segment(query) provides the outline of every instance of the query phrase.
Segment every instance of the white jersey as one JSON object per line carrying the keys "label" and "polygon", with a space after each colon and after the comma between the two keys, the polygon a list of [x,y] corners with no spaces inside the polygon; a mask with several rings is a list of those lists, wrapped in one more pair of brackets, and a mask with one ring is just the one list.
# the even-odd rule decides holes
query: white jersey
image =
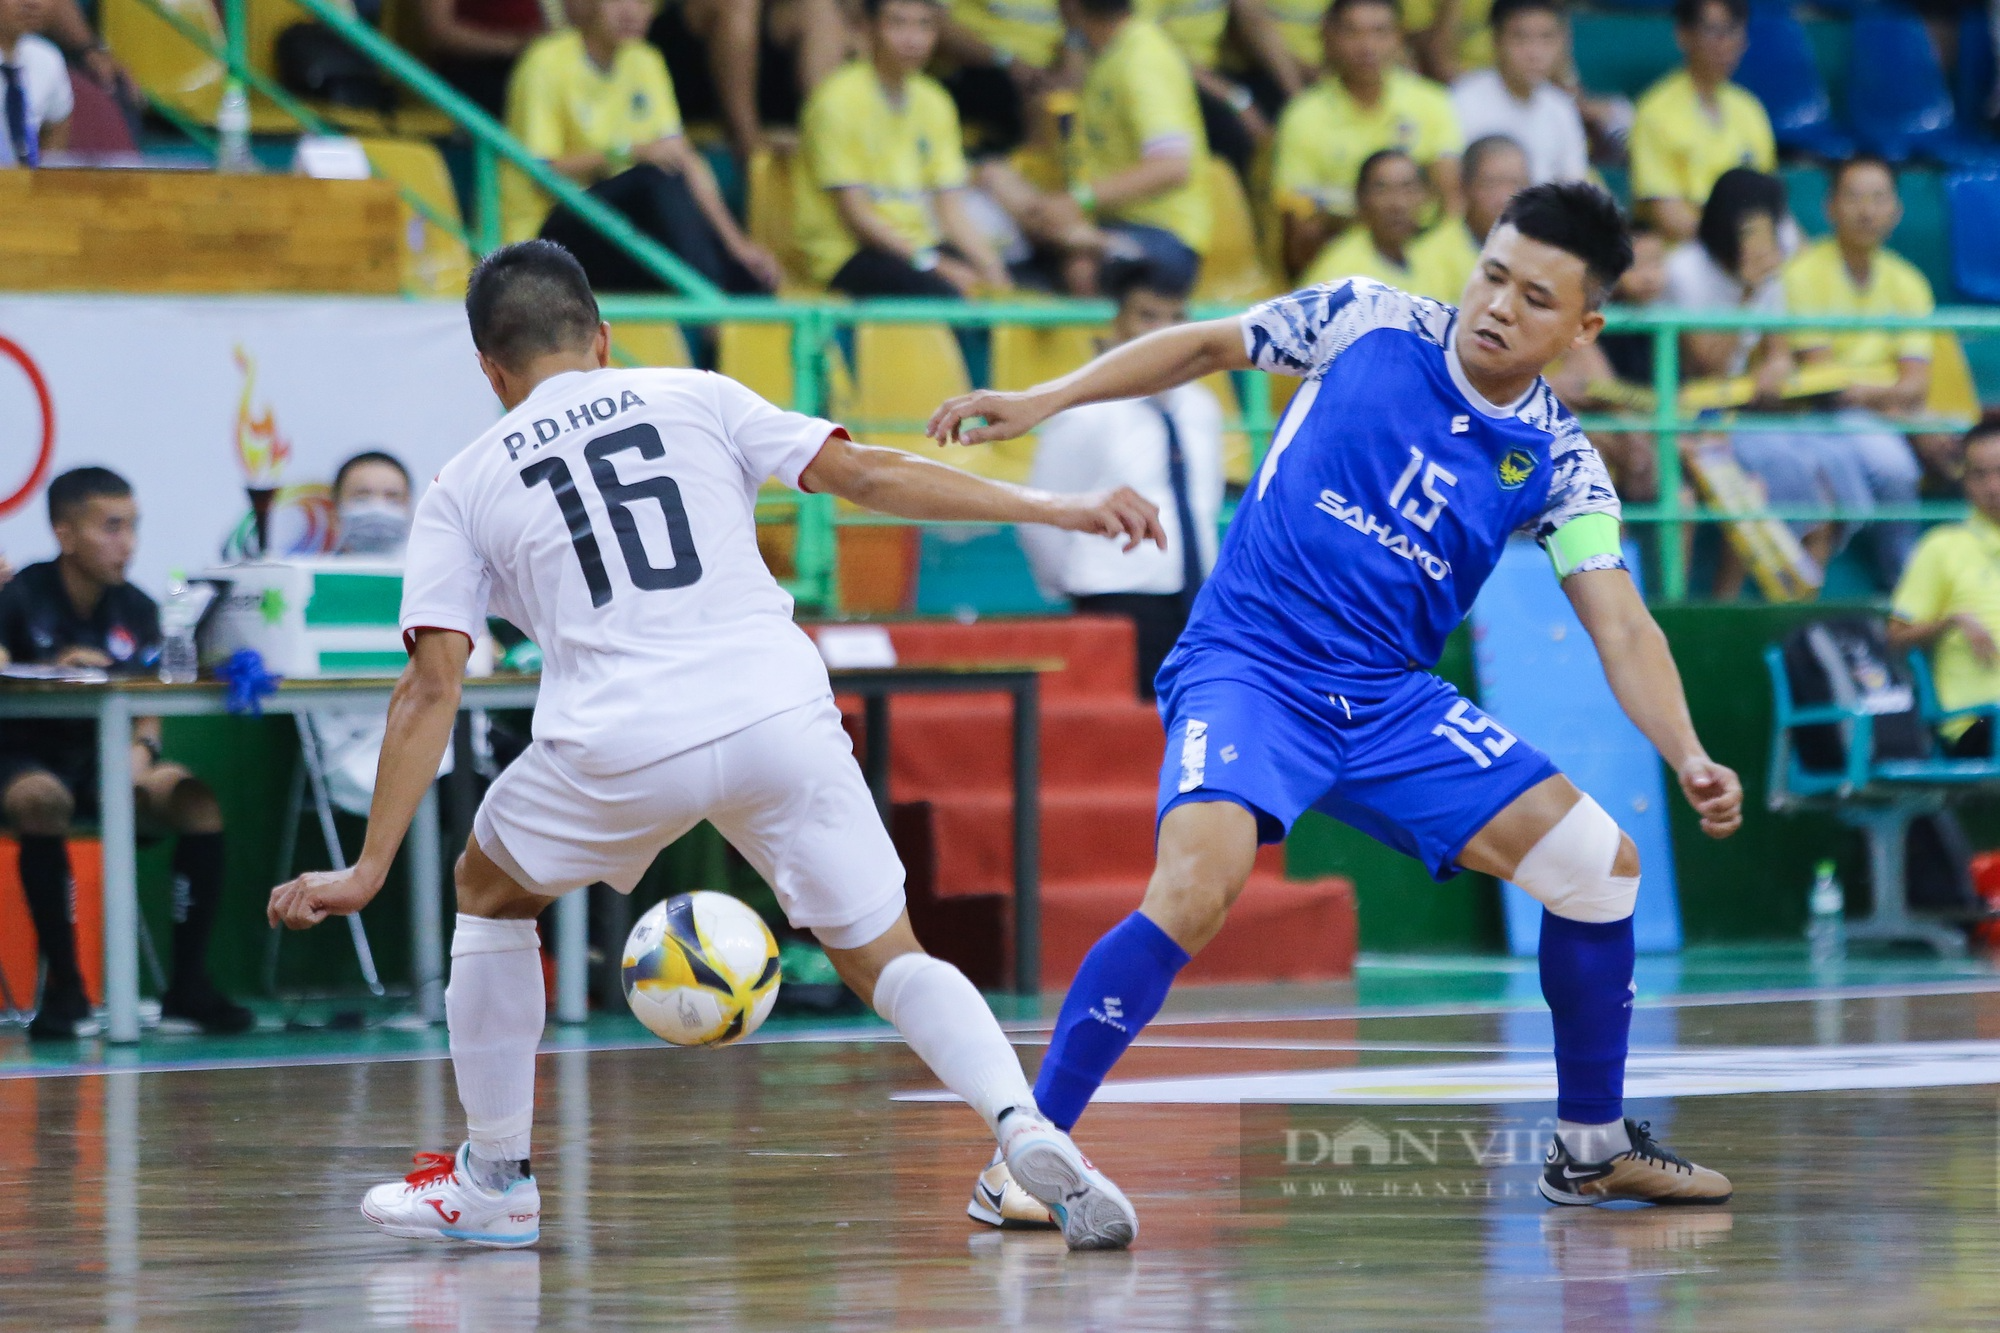
{"label": "white jersey", "polygon": [[455,630],[477,639],[489,609],[529,635],[542,649],[544,665],[533,735],[579,773],[606,776],[631,772],[830,693],[829,678],[812,642],[791,620],[792,600],[771,576],[757,548],[754,513],[757,488],[772,476],[791,486],[839,426],[778,409],[737,383],[716,374],[676,369],[606,370],[557,374],[445,466],[417,508],[408,549],[401,622],[406,641],[417,628]]}

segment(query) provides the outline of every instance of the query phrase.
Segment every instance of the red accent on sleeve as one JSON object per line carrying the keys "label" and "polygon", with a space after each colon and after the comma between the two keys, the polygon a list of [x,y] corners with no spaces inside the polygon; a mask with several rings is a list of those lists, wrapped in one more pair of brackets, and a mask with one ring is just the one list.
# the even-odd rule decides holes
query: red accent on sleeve
{"label": "red accent on sleeve", "polygon": [[824,449],[827,442],[837,438],[852,442],[852,437],[844,426],[835,425],[815,452],[813,459],[808,461],[800,470],[800,490],[804,493],[814,493],[804,484],[804,474]]}
{"label": "red accent on sleeve", "polygon": [[438,626],[416,625],[402,631],[403,644],[407,655],[414,656],[415,635],[422,631],[446,632],[457,633],[467,638],[469,644],[476,648],[476,643],[473,636],[460,629]]}

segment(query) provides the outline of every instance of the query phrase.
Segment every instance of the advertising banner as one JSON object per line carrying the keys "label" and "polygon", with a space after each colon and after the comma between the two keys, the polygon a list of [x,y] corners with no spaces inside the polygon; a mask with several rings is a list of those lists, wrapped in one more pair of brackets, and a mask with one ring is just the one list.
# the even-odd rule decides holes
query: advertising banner
{"label": "advertising banner", "polygon": [[0,551],[16,568],[54,555],[43,495],[50,478],[73,467],[95,464],[113,469],[132,483],[141,511],[140,539],[131,579],[157,597],[170,569],[203,569],[253,546],[252,503],[266,508],[270,555],[310,554],[328,550],[333,520],[329,484],[340,462],[360,451],[379,448],[406,464],[418,497],[442,464],[494,421],[501,411],[477,366],[462,312],[456,304],[367,299],[28,296],[0,293]]}

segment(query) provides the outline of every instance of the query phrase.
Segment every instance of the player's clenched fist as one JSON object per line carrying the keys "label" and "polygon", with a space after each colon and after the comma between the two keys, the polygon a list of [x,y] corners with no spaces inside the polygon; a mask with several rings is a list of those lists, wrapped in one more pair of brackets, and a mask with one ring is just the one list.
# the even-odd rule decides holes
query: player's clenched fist
{"label": "player's clenched fist", "polygon": [[[1011,439],[1025,434],[1051,415],[1051,408],[1032,392],[1006,392],[982,390],[952,398],[939,407],[927,426],[928,436],[942,443],[974,444]],[[974,418],[984,418],[985,425],[967,428],[963,424]]]}
{"label": "player's clenched fist", "polygon": [[1070,497],[1067,512],[1059,516],[1054,525],[1076,531],[1124,540],[1123,550],[1129,553],[1149,539],[1164,551],[1168,544],[1157,507],[1128,486],[1109,491]]}
{"label": "player's clenched fist", "polygon": [[267,908],[267,918],[271,926],[302,930],[317,924],[328,916],[347,915],[358,911],[373,899],[380,886],[364,882],[353,869],[343,871],[309,872],[273,890]]}
{"label": "player's clenched fist", "polygon": [[1734,771],[1707,758],[1700,758],[1685,763],[1677,775],[1683,793],[1700,817],[1702,830],[1711,838],[1724,838],[1734,832],[1742,824],[1742,791],[1739,778]]}

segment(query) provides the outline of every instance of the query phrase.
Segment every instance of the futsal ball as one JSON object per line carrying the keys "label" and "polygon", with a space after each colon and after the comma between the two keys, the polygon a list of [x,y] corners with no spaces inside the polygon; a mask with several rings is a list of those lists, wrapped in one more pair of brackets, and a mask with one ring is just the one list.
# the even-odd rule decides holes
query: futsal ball
{"label": "futsal ball", "polygon": [[625,992],[634,1015],[652,1032],[672,1044],[687,1046],[725,1045],[757,1031],[774,1005],[781,979],[777,941],[757,913],[740,901],[723,893],[701,891],[672,897],[648,910],[633,927],[625,948],[622,972]]}

